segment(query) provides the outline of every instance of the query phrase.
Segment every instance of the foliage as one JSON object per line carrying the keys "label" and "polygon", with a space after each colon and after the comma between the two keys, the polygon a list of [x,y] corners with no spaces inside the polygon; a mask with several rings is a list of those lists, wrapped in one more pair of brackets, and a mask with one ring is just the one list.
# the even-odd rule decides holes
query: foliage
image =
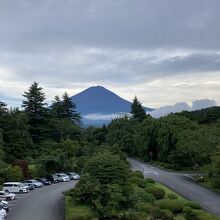
{"label": "foliage", "polygon": [[167,198],[171,200],[176,200],[178,198],[176,194],[170,193],[168,195],[167,193]]}
{"label": "foliage", "polygon": [[65,199],[65,214],[66,212],[65,220],[90,220],[94,219],[91,209],[85,206],[77,206],[73,205],[73,202],[71,197],[70,196],[66,196]]}
{"label": "foliage", "polygon": [[157,206],[162,209],[166,209],[171,211],[171,212],[175,214],[175,213],[179,213],[182,212],[184,205],[185,204],[181,201],[177,200],[163,199],[164,200],[157,201]]}
{"label": "foliage", "polygon": [[161,199],[165,196],[165,192],[162,188],[155,186],[149,186],[146,188],[146,192],[150,193],[151,194],[157,199]]}
{"label": "foliage", "polygon": [[95,154],[86,164],[84,170],[84,172],[88,173],[92,176],[96,178],[101,184],[105,184],[115,182],[124,182],[126,179],[128,172],[128,167],[126,163],[120,159],[118,155],[114,155],[107,151],[106,151]]}
{"label": "foliage", "polygon": [[155,220],[159,219],[164,220],[173,220],[174,218],[173,213],[168,210],[163,210],[157,207],[154,207],[151,211],[150,220]]}
{"label": "foliage", "polygon": [[136,95],[131,106],[131,113],[133,118],[138,120],[139,121],[143,121],[146,116],[146,113],[140,102],[137,98]]}
{"label": "foliage", "polygon": [[191,201],[189,201],[185,203],[185,206],[187,206],[193,209],[201,209],[201,207],[198,203]]}

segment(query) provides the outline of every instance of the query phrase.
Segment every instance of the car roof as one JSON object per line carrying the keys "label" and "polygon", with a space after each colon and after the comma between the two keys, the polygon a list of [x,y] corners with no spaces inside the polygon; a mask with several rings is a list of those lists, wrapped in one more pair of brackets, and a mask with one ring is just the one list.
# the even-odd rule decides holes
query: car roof
{"label": "car roof", "polygon": [[3,184],[20,184],[22,182],[6,182]]}

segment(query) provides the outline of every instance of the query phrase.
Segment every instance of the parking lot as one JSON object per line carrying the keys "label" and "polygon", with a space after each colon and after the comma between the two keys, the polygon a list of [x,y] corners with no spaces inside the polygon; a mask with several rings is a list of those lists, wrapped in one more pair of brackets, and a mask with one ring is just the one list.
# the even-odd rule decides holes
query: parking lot
{"label": "parking lot", "polygon": [[5,220],[60,220],[64,220],[64,215],[63,192],[70,189],[74,187],[77,181],[73,180],[68,182],[63,182],[42,187],[43,188],[37,188],[34,190],[24,194],[16,194],[16,199],[9,202],[9,208],[10,210]]}

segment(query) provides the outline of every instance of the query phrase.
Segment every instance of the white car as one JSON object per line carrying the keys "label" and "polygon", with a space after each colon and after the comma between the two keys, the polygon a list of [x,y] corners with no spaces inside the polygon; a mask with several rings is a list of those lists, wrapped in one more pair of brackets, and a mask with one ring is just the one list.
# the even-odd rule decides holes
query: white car
{"label": "white car", "polygon": [[2,190],[7,193],[20,193],[20,194],[24,193],[28,193],[29,191],[28,186],[26,186],[22,183],[20,182],[7,182],[3,184],[3,188]]}
{"label": "white car", "polygon": [[42,187],[44,185],[42,183],[36,180],[26,180],[22,182],[26,183],[30,183],[34,185],[38,188]]}
{"label": "white car", "polygon": [[62,173],[57,173],[59,174],[55,174],[62,179],[62,182],[69,182],[70,180],[70,179],[66,174]]}
{"label": "white car", "polygon": [[9,200],[14,200],[16,197],[17,196],[13,193],[11,193],[7,192],[9,193],[2,191],[0,191],[0,199],[8,201]]}
{"label": "white car", "polygon": [[80,178],[81,177],[77,174],[73,172],[69,172],[71,173],[67,173],[67,174],[71,180],[79,180]]}
{"label": "white car", "polygon": [[1,209],[0,210],[0,220],[5,220],[5,218],[7,214],[7,213],[3,208]]}

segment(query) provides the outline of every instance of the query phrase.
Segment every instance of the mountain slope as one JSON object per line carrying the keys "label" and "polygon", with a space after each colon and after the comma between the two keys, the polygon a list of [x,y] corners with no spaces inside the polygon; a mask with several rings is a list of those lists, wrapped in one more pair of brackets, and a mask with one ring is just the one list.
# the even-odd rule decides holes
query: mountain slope
{"label": "mountain slope", "polygon": [[[77,109],[81,114],[83,116],[90,114],[98,113],[101,114],[111,114],[123,112],[124,113],[128,113],[130,112],[131,104],[130,102],[120,97],[114,93],[101,86],[94,86],[96,87],[91,87],[71,97],[71,100],[76,104],[77,108]],[[147,108],[146,109],[145,107],[146,111],[150,111],[153,109]]]}

